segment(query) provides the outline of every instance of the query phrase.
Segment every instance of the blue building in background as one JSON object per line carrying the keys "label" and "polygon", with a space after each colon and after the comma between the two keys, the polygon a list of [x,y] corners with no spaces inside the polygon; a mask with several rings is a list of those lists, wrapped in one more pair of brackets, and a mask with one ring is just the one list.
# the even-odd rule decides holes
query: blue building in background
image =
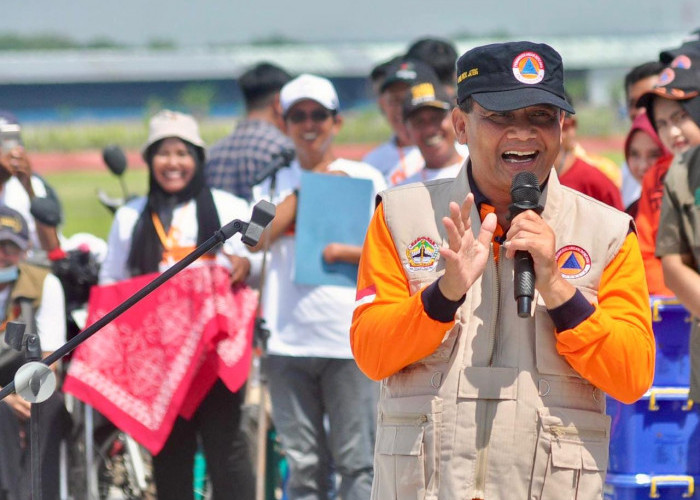
{"label": "blue building in background", "polygon": [[[107,50],[19,51],[0,53],[0,107],[15,112],[22,121],[57,121],[131,119],[143,118],[149,111],[163,106],[194,111],[213,116],[231,116],[241,113],[242,101],[235,79],[252,65],[264,61],[275,63],[294,74],[313,73],[330,78],[336,85],[343,109],[353,109],[371,104],[373,98],[367,78],[373,66],[404,52],[407,47],[402,43],[372,43],[300,44],[276,45],[241,45],[225,48],[191,48],[160,50],[138,49]],[[553,46],[562,54],[569,79],[583,82],[584,96],[576,96],[591,105],[604,106],[615,105],[622,86],[623,75],[633,66],[657,58],[660,50],[680,46],[685,33],[655,35],[625,36],[550,37],[540,40]],[[455,40],[459,54],[475,46],[500,41],[493,38]]]}

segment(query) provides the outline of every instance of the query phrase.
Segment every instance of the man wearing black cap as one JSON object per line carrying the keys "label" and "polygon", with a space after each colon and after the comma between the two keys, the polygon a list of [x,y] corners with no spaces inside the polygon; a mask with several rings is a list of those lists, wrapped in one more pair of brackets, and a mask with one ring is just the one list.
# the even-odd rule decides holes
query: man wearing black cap
{"label": "man wearing black cap", "polygon": [[[470,157],[456,178],[403,186],[384,192],[368,232],[362,254],[351,340],[356,362],[368,376],[381,381],[373,498],[508,499],[602,499],[609,438],[604,392],[628,403],[641,397],[652,382],[655,351],[646,286],[637,242],[629,216],[560,185],[552,166],[560,145],[563,111],[574,112],[564,98],[562,61],[550,46],[523,41],[476,47],[458,60],[458,108],[451,113],[458,141],[469,143]],[[535,268],[533,304],[529,308],[515,308],[514,252],[529,252]],[[511,211],[511,184],[522,180],[521,172],[529,172],[528,189],[536,191],[532,177],[543,187],[538,203],[530,198],[529,209]]]}
{"label": "man wearing black cap", "polygon": [[[46,269],[24,263],[26,252],[30,245],[30,235],[27,224],[20,213],[8,207],[0,207],[0,315],[2,319],[0,334],[4,337],[6,321],[20,320],[39,335],[44,357],[61,346],[66,340],[66,329],[63,291],[59,280]],[[30,490],[29,429],[30,404],[17,394],[11,394],[0,402],[0,491],[0,497],[21,500],[30,498]],[[69,423],[61,393],[57,392],[43,403],[40,424],[40,458],[42,465],[42,498],[53,500],[59,498],[59,445]],[[4,385],[10,382],[15,371],[24,361],[24,355],[13,356],[4,342],[0,340],[3,364],[0,368],[0,384]]]}
{"label": "man wearing black cap", "polygon": [[403,117],[409,136],[419,149],[425,162],[425,167],[412,176],[406,179],[402,184],[445,178],[454,178],[461,168],[464,158],[455,147],[455,134],[450,115],[455,100],[448,95],[443,84],[436,79],[427,78],[415,82],[410,88],[403,106]]}
{"label": "man wearing black cap", "polygon": [[418,148],[411,140],[403,122],[402,107],[410,86],[417,80],[426,78],[435,77],[433,70],[423,62],[400,59],[391,64],[385,71],[385,76],[379,87],[378,104],[381,111],[392,129],[393,135],[389,140],[372,150],[363,158],[363,162],[371,165],[381,172],[389,185],[397,185],[420,170],[425,164]]}

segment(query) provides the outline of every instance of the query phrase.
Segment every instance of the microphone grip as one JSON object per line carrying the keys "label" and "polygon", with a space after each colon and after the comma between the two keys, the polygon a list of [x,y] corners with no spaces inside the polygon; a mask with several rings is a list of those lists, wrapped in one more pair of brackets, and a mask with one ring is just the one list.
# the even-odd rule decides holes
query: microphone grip
{"label": "microphone grip", "polygon": [[524,318],[531,316],[532,301],[534,297],[535,279],[534,264],[531,255],[525,251],[516,251],[514,259],[514,296],[517,302],[517,312],[519,317]]}

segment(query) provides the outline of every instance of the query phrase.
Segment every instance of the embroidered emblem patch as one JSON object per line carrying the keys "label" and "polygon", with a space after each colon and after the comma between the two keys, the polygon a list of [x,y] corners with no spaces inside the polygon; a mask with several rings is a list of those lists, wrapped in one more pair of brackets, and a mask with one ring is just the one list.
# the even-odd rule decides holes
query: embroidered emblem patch
{"label": "embroidered emblem patch", "polygon": [[684,55],[679,55],[671,62],[670,67],[675,68],[690,69],[692,65],[692,61],[688,56]]}
{"label": "embroidered emblem patch", "polygon": [[670,68],[666,68],[660,73],[658,81],[657,86],[664,86],[672,82],[675,78],[675,74],[674,70]]}
{"label": "embroidered emblem patch", "polygon": [[590,271],[591,265],[591,260],[588,252],[579,246],[575,245],[568,245],[558,250],[555,255],[555,259],[558,268],[563,278],[568,279],[574,279],[579,278],[585,275]]}
{"label": "embroidered emblem patch", "polygon": [[410,243],[406,250],[406,255],[408,262],[408,271],[421,271],[425,270],[430,271],[436,268],[439,257],[439,248],[435,241],[426,237],[420,237]]}
{"label": "embroidered emblem patch", "polygon": [[513,59],[512,67],[513,73],[516,79],[522,83],[529,84],[536,84],[542,81],[545,75],[545,68],[542,58],[534,52],[528,51],[520,54]]}

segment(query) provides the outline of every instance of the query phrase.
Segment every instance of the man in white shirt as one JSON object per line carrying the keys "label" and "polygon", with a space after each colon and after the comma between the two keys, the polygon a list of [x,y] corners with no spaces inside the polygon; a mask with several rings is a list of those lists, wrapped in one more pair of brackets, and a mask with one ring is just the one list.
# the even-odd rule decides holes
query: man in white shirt
{"label": "man in white shirt", "polygon": [[[295,282],[295,260],[321,257],[296,253],[296,233],[304,229],[297,225],[297,200],[305,195],[300,183],[302,171],[367,179],[372,182],[372,199],[368,200],[367,215],[372,211],[376,194],[387,186],[377,170],[366,164],[338,158],[334,155],[333,141],[342,125],[337,94],[330,80],[306,74],[287,83],[280,92],[286,130],[295,145],[296,159],[290,166],[277,172],[276,193],[271,193],[269,180],[253,190],[255,200],[268,199],[277,204],[276,215],[269,228],[270,258],[262,306],[270,333],[267,362],[273,419],[290,467],[287,493],[290,500],[326,500],[333,487],[328,481],[331,461],[340,477],[339,494],[343,500],[367,500],[370,496],[373,473],[373,443],[377,386],[360,372],[352,356],[349,333],[355,298],[355,286],[307,285]],[[325,262],[358,263],[362,247],[330,242],[321,253]],[[327,433],[324,423],[327,419],[329,426]]]}

